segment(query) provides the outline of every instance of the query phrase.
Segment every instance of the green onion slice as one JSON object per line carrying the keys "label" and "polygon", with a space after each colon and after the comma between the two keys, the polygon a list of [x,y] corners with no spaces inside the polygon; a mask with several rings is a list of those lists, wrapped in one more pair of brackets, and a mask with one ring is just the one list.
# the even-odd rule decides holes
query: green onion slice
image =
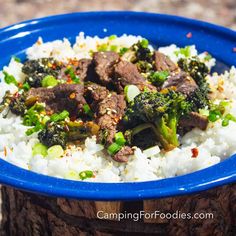
{"label": "green onion slice", "polygon": [[110,155],[113,155],[117,153],[122,147],[122,146],[116,143],[112,143],[108,148],[107,150]]}
{"label": "green onion slice", "polygon": [[125,86],[124,90],[125,96],[128,102],[132,102],[136,96],[140,94],[140,91],[138,87],[134,85],[128,85],[126,86]]}
{"label": "green onion slice", "polygon": [[53,87],[57,85],[58,83],[57,79],[53,76],[52,75],[48,75],[44,77],[42,81],[42,86],[45,87]]}
{"label": "green onion slice", "polygon": [[63,156],[64,152],[63,148],[61,148],[63,147],[59,145],[56,145],[52,146],[48,149],[47,154],[48,152],[48,157],[54,159],[54,158],[58,158],[62,156]]}
{"label": "green onion slice", "polygon": [[80,179],[83,180],[87,179],[88,178],[92,178],[93,176],[93,171],[89,170],[86,170],[79,173],[79,175]]}
{"label": "green onion slice", "polygon": [[44,145],[40,143],[36,143],[32,149],[32,154],[33,156],[37,155],[41,155],[45,157],[46,155],[47,157],[47,147]]}
{"label": "green onion slice", "polygon": [[126,138],[125,140],[124,136],[122,132],[119,132],[115,134],[115,143],[121,146],[123,146],[126,142]]}

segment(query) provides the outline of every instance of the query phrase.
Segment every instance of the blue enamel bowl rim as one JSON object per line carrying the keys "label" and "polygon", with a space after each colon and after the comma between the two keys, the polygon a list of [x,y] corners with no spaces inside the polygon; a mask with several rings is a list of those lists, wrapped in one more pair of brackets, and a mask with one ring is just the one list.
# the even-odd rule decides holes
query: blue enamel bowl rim
{"label": "blue enamel bowl rim", "polygon": [[[159,180],[144,182],[116,183],[95,183],[75,181],[56,178],[34,173],[15,166],[0,159],[0,183],[12,186],[24,190],[51,196],[72,198],[76,199],[99,200],[128,200],[149,199],[189,194],[205,190],[222,185],[228,184],[236,181],[236,155],[235,155],[218,164],[196,172],[180,176]],[[54,22],[58,20],[65,20],[70,18],[87,16],[92,17],[96,15],[104,16],[117,16],[121,17],[125,16],[140,17],[153,17],[168,21],[174,21],[184,25],[189,25],[192,27],[201,27],[207,30],[231,39],[236,41],[236,33],[232,30],[216,25],[196,20],[189,19],[182,17],[162,14],[138,12],[116,11],[112,12],[90,12],[74,13],[52,16],[29,20],[0,29],[0,41],[8,38],[12,35],[23,29],[27,30],[28,27],[33,24],[38,27],[42,26],[46,23]]]}

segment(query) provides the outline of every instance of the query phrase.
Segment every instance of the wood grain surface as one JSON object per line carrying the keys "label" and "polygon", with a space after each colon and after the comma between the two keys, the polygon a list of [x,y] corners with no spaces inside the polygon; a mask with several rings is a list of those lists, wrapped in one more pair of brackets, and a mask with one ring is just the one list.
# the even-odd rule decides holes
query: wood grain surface
{"label": "wood grain surface", "polygon": [[[24,235],[31,236],[45,236],[54,235],[56,236],[77,235],[159,235],[191,236],[192,235],[211,236],[215,235],[230,236],[236,235],[236,183],[191,195],[159,199],[155,200],[120,202],[111,202],[85,201],[72,200],[61,198],[52,198],[24,192],[7,187],[2,187],[3,206],[2,211],[2,222],[1,235],[6,235],[19,236]],[[163,213],[191,213],[192,217],[196,213],[209,213],[213,214],[213,218],[203,219],[180,219],[166,218],[140,219],[136,221],[132,219],[124,219],[120,220],[114,219],[98,219],[97,212],[112,213],[136,213],[143,210],[146,213],[152,213],[156,211]]]}

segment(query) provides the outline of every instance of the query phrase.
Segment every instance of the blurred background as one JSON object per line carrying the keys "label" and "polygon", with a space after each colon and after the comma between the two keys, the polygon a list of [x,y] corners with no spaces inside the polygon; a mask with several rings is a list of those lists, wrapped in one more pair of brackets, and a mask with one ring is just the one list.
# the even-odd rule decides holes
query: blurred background
{"label": "blurred background", "polygon": [[184,16],[203,20],[226,26],[236,30],[236,0],[198,0],[194,1],[182,0],[0,0],[0,28],[23,20],[56,14],[66,13],[71,12],[107,10],[123,10],[140,11],[164,13]]}

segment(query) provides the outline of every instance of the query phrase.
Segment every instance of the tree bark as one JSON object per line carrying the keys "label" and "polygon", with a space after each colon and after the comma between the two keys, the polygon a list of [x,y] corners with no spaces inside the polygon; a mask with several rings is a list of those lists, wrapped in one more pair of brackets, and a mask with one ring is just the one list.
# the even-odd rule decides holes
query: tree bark
{"label": "tree bark", "polygon": [[[233,184],[191,195],[151,200],[127,202],[112,202],[82,201],[60,198],[51,198],[21,191],[8,187],[2,187],[2,224],[1,235],[14,236],[19,236],[23,235],[30,236],[42,236],[93,235],[105,236],[112,235],[176,235],[184,236],[195,235],[210,235],[208,236],[219,235],[236,235],[236,184]],[[161,216],[149,218],[148,217],[136,220],[128,219],[119,220],[115,219],[99,219],[96,212],[111,213],[136,213],[143,210],[146,214],[156,212],[174,214],[189,213],[193,214],[198,213],[212,213],[214,218],[202,219],[177,219],[166,217]]]}

